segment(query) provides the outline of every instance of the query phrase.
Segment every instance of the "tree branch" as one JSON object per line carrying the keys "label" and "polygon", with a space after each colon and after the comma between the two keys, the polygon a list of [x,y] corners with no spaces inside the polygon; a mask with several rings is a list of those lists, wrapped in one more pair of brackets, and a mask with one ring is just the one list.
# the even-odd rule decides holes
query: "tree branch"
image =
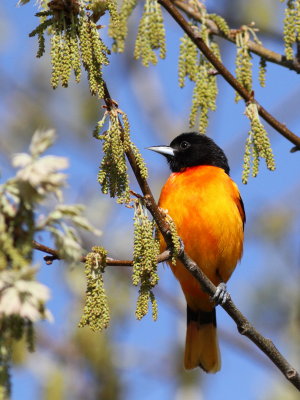
{"label": "tree branch", "polygon": [[[245,340],[240,335],[236,336],[233,332],[218,326],[218,330],[220,339],[224,341],[228,345],[236,349],[238,348],[241,352],[245,354],[251,358],[262,366],[271,370],[275,367],[273,363],[270,363],[263,353],[260,350],[257,346],[253,347],[251,343]],[[184,316],[186,312],[186,306],[180,301],[176,295],[170,293],[164,289],[160,285],[156,291],[157,296],[163,301],[179,315]]]}
{"label": "tree branch", "polygon": [[291,131],[283,124],[281,123],[265,109],[264,109],[254,97],[253,93],[249,93],[236,79],[222,63],[212,52],[210,49],[199,35],[182,15],[170,0],[158,0],[158,1],[174,19],[201,51],[209,61],[223,77],[239,94],[246,102],[253,101],[257,104],[259,115],[283,136],[296,146],[300,148],[300,138]]}
{"label": "tree branch", "polygon": [[[44,245],[34,240],[33,243],[33,248],[37,250],[49,254],[43,257],[47,265],[51,265],[55,260],[60,260],[62,259],[59,255],[58,251],[54,249]],[[106,264],[109,266],[113,266],[130,267],[134,264],[132,260],[122,260],[114,259],[110,257],[107,257]],[[157,263],[160,263],[168,260],[171,256],[171,254],[169,250],[167,250],[163,252],[157,257]],[[85,264],[86,258],[87,257],[83,256],[77,261],[79,261]]]}
{"label": "tree branch", "polygon": [[[243,335],[247,336],[250,340],[258,346],[277,367],[290,382],[300,391],[300,375],[288,362],[278,350],[270,339],[267,339],[258,332],[238,309],[230,298],[229,298],[224,305],[221,305],[236,323],[238,331]],[[144,196],[145,202],[148,209],[157,224],[169,250],[173,247],[169,226],[164,215],[156,203],[150,188],[146,179],[142,177],[136,161],[134,154],[131,149],[126,152],[126,155]],[[203,290],[211,296],[215,294],[216,290],[216,286],[210,281],[195,262],[183,250],[178,258],[186,268],[200,284]],[[117,103],[113,101],[107,88],[106,84],[104,84],[105,95],[104,99],[108,112],[117,108]],[[169,0],[159,0],[161,3]],[[123,128],[120,123],[121,129]]]}
{"label": "tree branch", "polygon": [[[263,46],[262,45],[248,39],[247,44],[248,49],[253,53],[267,60],[266,61],[280,65],[294,71],[299,74],[300,72],[300,63],[298,58],[296,57],[292,60],[287,60],[285,56],[268,49]],[[209,28],[211,34],[221,37],[226,40],[230,42],[235,43],[235,36],[236,29],[231,29],[229,34],[225,35],[218,27],[214,21],[210,19],[208,15],[205,21],[205,25]],[[185,2],[181,0],[174,0],[174,4],[183,11],[190,17],[197,21],[201,22],[201,17],[200,13],[195,10],[190,4]]]}

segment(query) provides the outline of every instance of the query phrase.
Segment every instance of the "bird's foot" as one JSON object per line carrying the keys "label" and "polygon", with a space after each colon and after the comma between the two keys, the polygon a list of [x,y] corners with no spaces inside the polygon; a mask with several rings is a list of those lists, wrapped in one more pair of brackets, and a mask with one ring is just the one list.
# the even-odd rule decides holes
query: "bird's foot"
{"label": "bird's foot", "polygon": [[222,282],[217,286],[216,292],[212,298],[216,305],[223,305],[227,302],[226,301],[230,299],[230,295],[227,291],[226,284]]}

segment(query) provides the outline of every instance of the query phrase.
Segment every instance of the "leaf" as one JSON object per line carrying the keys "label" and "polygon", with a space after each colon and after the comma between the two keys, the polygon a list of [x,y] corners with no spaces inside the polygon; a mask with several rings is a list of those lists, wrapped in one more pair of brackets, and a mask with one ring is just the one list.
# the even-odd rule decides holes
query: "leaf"
{"label": "leaf", "polygon": [[26,4],[29,3],[30,0],[19,0],[17,4],[17,6],[21,6]]}
{"label": "leaf", "polygon": [[82,229],[93,233],[98,236],[99,236],[103,233],[101,231],[93,227],[91,224],[85,217],[81,216],[74,216],[76,217],[72,218],[72,222]]}
{"label": "leaf", "polygon": [[32,138],[29,150],[32,156],[36,158],[46,151],[54,142],[56,137],[55,132],[52,128],[48,130],[44,131],[37,130],[34,134]]}

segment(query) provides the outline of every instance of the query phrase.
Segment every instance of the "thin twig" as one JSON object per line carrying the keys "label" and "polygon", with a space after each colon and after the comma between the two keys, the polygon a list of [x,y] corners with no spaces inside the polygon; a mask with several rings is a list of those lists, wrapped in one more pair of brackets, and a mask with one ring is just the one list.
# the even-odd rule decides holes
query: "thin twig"
{"label": "thin twig", "polygon": [[[61,258],[58,251],[54,249],[44,245],[34,240],[33,243],[33,248],[40,251],[49,254],[43,257],[47,265],[49,265],[53,263],[53,261],[57,260],[61,260]],[[110,257],[107,257],[106,261],[106,265],[111,266],[131,267],[133,265],[133,261],[131,260],[124,260],[114,259]],[[157,263],[161,263],[166,261],[170,259],[171,255],[169,250],[167,250],[163,252],[157,257]],[[87,257],[83,256],[77,261],[84,263],[85,263]]]}
{"label": "thin twig", "polygon": [[158,0],[158,1],[174,19],[201,51],[209,61],[223,77],[239,94],[246,102],[253,101],[257,104],[260,116],[282,135],[297,147],[300,147],[300,138],[287,128],[284,124],[280,123],[277,119],[266,110],[259,103],[254,97],[253,93],[249,93],[236,79],[222,63],[213,53],[200,36],[182,15],[170,0]]}
{"label": "thin twig", "polygon": [[[267,339],[258,332],[238,309],[230,297],[222,307],[231,317],[236,322],[238,330],[241,334],[246,336],[261,349],[291,383],[300,391],[300,375],[289,363],[278,350],[270,339]],[[157,224],[160,231],[169,249],[172,249],[173,246],[168,223],[165,218],[165,216],[159,208],[154,199],[153,195],[146,179],[142,177],[136,161],[134,153],[130,150],[127,150],[126,155],[144,196],[146,206]],[[204,291],[213,297],[216,291],[216,287],[206,276],[195,262],[183,250],[178,258],[184,266],[194,277],[200,284]],[[105,96],[104,100],[109,111],[116,107],[116,103],[112,100],[106,85],[104,83]],[[123,128],[120,122],[121,130]]]}

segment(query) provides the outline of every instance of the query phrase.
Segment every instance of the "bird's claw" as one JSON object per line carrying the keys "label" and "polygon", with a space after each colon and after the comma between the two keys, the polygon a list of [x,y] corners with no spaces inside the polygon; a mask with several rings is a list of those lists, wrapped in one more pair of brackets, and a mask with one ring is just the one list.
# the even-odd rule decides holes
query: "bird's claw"
{"label": "bird's claw", "polygon": [[212,298],[214,302],[218,305],[224,305],[226,302],[230,297],[229,293],[227,291],[226,284],[222,282],[217,286],[216,292]]}

